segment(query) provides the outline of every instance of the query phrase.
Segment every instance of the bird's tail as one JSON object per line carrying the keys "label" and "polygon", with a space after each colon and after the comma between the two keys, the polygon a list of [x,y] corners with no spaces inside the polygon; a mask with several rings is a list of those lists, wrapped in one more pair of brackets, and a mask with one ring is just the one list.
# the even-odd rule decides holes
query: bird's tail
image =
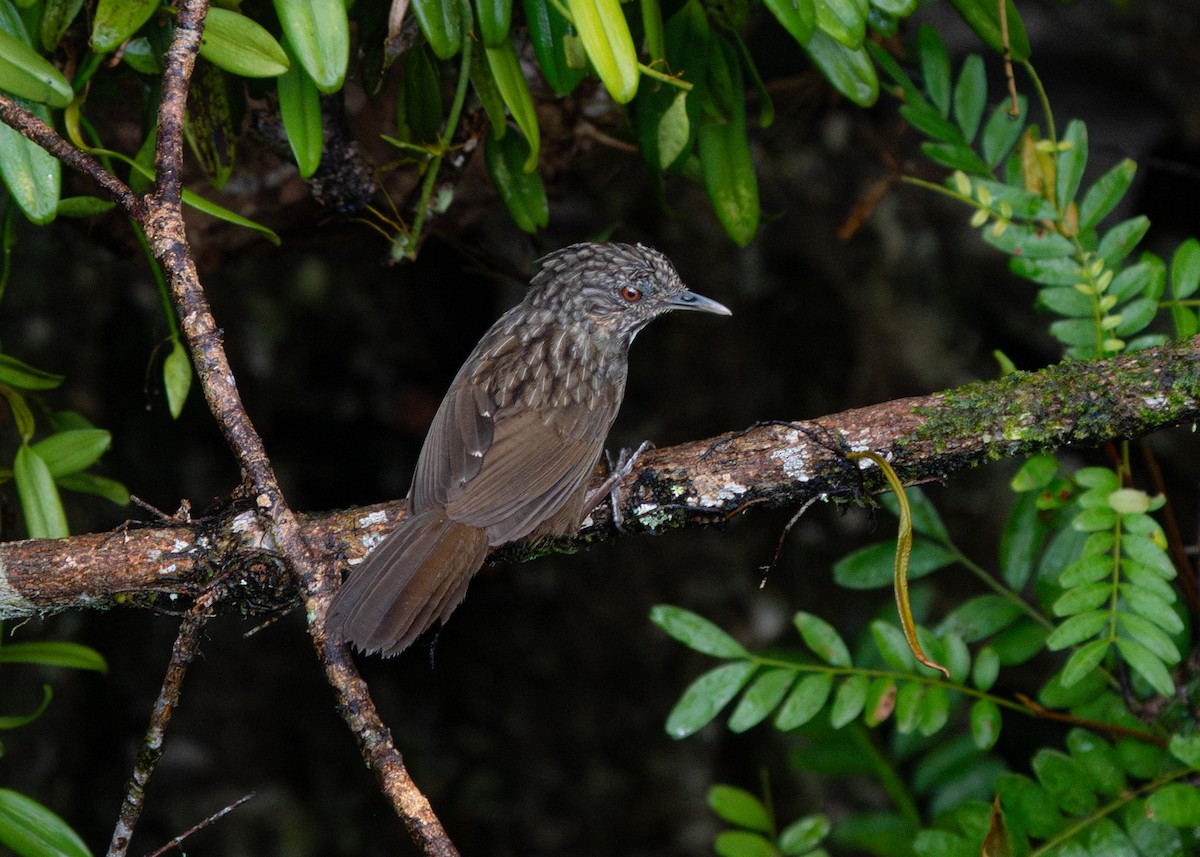
{"label": "bird's tail", "polygon": [[446,619],[462,600],[471,579],[482,563],[487,549],[487,531],[450,520],[443,509],[435,508],[405,519],[348,578],[334,597],[328,618],[328,631],[368,653],[378,652],[386,656],[397,655],[437,621]]}

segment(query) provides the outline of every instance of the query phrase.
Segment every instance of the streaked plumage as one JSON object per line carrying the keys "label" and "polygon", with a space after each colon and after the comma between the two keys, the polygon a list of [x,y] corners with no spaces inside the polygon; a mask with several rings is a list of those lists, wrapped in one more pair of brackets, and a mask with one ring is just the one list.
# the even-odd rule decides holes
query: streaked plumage
{"label": "streaked plumage", "polygon": [[329,629],[364,651],[397,655],[433,624],[446,619],[463,597],[488,548],[532,535],[561,536],[575,532],[588,511],[584,506],[589,476],[595,468],[624,393],[629,347],[638,331],[657,316],[677,308],[728,314],[726,307],[688,291],[665,256],[643,245],[576,244],[546,256],[523,301],[503,315],[482,338],[455,377],[429,429],[408,496],[409,515],[348,578],[330,606]]}

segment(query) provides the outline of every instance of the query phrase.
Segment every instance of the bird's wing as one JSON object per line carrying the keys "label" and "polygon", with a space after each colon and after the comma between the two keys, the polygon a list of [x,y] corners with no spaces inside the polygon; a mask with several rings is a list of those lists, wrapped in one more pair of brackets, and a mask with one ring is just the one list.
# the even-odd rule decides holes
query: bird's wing
{"label": "bird's wing", "polygon": [[619,403],[603,403],[595,409],[582,402],[552,407],[530,407],[519,401],[497,410],[481,388],[455,383],[438,411],[420,456],[410,496],[414,512],[421,512],[432,504],[444,506],[451,520],[488,530],[490,544],[499,544],[528,535],[582,491],[596,464]]}

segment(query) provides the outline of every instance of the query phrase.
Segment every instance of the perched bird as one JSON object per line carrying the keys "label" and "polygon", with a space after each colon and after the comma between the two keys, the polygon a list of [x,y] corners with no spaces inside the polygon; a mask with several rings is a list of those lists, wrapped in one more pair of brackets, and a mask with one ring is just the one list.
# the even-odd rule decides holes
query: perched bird
{"label": "perched bird", "polygon": [[640,245],[585,243],[568,246],[545,257],[522,302],[504,314],[481,339],[455,377],[428,430],[408,496],[408,515],[348,578],[334,598],[328,618],[329,631],[364,651],[388,656],[400,653],[436,622],[445,620],[463,599],[471,579],[483,563],[487,549],[532,535],[551,537],[573,534],[591,509],[586,489],[624,395],[630,344],[648,322],[672,310],[684,309],[729,315],[727,307],[688,290],[668,260],[656,250]]}

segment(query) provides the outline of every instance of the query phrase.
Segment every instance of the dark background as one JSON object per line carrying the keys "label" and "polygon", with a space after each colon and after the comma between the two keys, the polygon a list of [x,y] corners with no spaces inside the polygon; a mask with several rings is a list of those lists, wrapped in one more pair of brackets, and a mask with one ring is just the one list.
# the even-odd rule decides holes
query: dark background
{"label": "dark background", "polygon": [[[660,191],[636,157],[576,134],[549,147],[551,229],[531,240],[511,226],[474,161],[462,176],[454,205],[413,265],[388,266],[386,243],[362,224],[329,218],[251,169],[225,201],[283,231],[282,248],[198,219],[192,234],[210,299],[249,411],[265,440],[294,508],[313,511],[402,497],[427,423],[460,362],[492,319],[518,299],[533,258],[557,246],[606,234],[664,250],[693,289],[730,305],[733,318],[672,317],[649,328],[634,346],[628,393],[609,448],[650,439],[663,446],[774,418],[806,418],[995,376],[994,348],[1031,369],[1060,359],[1032,305],[1033,290],[967,227],[968,212],[926,192],[896,184],[853,238],[837,237],[855,202],[888,173],[885,152],[897,155],[907,170],[936,180],[885,95],[871,111],[845,104],[805,68],[801,52],[764,20],[751,47],[778,42],[777,61],[762,64],[778,113],[773,127],[752,132],[765,218],[759,239],[739,251],[723,236],[700,189],[674,178]],[[795,643],[791,613],[816,611],[853,637],[891,598],[833,589],[828,568],[839,555],[891,533],[889,517],[814,506],[791,534],[780,563],[759,586],[791,510],[749,513],[725,529],[620,539],[579,554],[485,569],[441,636],[393,660],[363,659],[362,667],[410,768],[463,853],[479,855],[706,855],[717,826],[703,799],[710,784],[725,781],[756,790],[767,773],[780,818],[887,803],[867,782],[814,778],[788,763],[798,740],[763,727],[737,737],[717,726],[677,743],[661,727],[678,694],[711,662],[672,642],[646,619],[652,604],[675,603],[714,619],[749,647]],[[332,707],[297,610],[248,638],[255,621],[222,615],[207,627],[202,656],[191,670],[133,849],[144,854],[248,791],[256,798],[189,842],[188,854],[247,855],[394,854],[410,847]],[[95,226],[63,221],[44,231],[22,224],[0,322],[5,352],[69,378],[51,404],[79,410],[115,436],[103,470],[168,513],[186,498],[198,512],[231,492],[239,475],[196,390],[178,423],[167,414],[153,352],[166,331],[151,278],[118,218]],[[1195,200],[1200,184],[1200,12],[1193,0],[1024,2],[1020,5],[1060,129],[1074,116],[1089,123],[1092,157],[1087,182],[1125,155],[1140,163],[1129,213],[1144,212],[1155,222],[1145,246],[1164,254],[1198,229]],[[31,710],[48,680],[57,697],[36,725],[5,735],[0,782],[45,802],[70,821],[98,853],[105,848],[178,624],[172,615],[120,610],[71,613],[4,631],[15,639],[76,639],[98,648],[111,664],[108,676],[6,667],[0,714]],[[1001,462],[928,489],[966,553],[992,567],[1015,462]],[[1196,470],[1190,436],[1179,430],[1154,438],[1180,504],[1194,506]],[[71,500],[69,515],[76,531],[107,529],[143,512]],[[918,594],[943,606],[978,590],[951,570]],[[381,131],[370,106],[349,105],[358,137],[368,141]],[[944,22],[952,54],[981,49],[962,26]],[[1029,723],[1007,721],[1005,742],[1028,740]],[[1001,64],[988,56],[994,101],[1000,95]],[[6,531],[15,536],[12,486],[6,486]],[[1080,450],[1078,461],[1102,461],[1101,453]]]}

